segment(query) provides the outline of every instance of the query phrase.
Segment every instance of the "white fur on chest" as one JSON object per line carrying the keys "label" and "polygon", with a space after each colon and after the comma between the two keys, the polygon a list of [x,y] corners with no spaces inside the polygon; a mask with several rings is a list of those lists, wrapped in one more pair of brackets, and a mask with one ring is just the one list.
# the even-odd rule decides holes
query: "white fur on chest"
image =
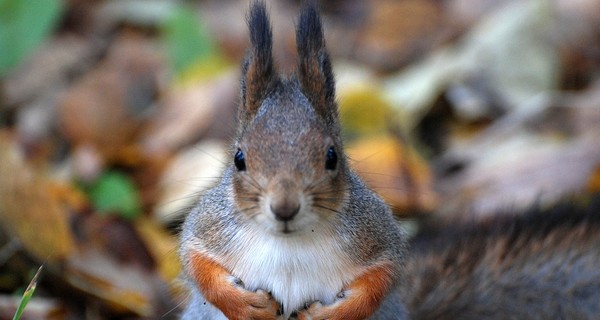
{"label": "white fur on chest", "polygon": [[282,237],[275,236],[253,228],[248,228],[240,232],[231,248],[236,251],[230,257],[226,257],[222,263],[237,277],[243,281],[247,289],[252,290],[261,289],[272,293],[273,297],[282,304],[286,315],[302,307],[306,304],[318,300],[325,304],[332,303],[339,292],[355,277],[358,270],[347,255],[343,253],[342,249],[334,244],[340,241],[335,241],[324,232],[318,230],[298,236]]}

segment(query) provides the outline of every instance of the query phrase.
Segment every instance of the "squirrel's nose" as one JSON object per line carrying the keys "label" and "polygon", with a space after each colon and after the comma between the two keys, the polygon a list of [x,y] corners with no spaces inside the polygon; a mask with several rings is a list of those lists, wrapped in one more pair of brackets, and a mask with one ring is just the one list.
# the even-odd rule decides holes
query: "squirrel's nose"
{"label": "squirrel's nose", "polygon": [[275,201],[270,204],[270,208],[273,213],[278,221],[282,221],[284,222],[292,220],[299,211],[300,207],[299,203],[295,201],[291,201],[287,199],[283,201]]}

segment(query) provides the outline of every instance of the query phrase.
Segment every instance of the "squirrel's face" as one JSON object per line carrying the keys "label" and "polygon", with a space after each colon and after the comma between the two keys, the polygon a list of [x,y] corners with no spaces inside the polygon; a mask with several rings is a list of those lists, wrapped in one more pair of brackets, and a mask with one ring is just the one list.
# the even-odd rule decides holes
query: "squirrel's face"
{"label": "squirrel's face", "polygon": [[235,150],[232,156],[234,196],[237,214],[278,235],[287,235],[309,232],[326,225],[335,215],[339,214],[346,198],[345,177],[347,171],[342,149],[335,98],[335,87],[331,65],[326,49],[320,18],[314,8],[304,11],[299,18],[296,31],[296,38],[298,53],[298,66],[295,75],[289,78],[278,76],[272,53],[272,35],[270,23],[264,6],[255,6],[248,16],[251,46],[248,51],[242,67],[241,96],[238,137]]}
{"label": "squirrel's face", "polygon": [[256,116],[241,135],[231,159],[234,170],[234,192],[238,214],[275,234],[288,235],[313,231],[320,226],[324,225],[335,215],[339,213],[345,197],[344,181],[345,165],[341,143],[316,113],[308,101],[294,85],[283,85],[278,92],[265,100]]}

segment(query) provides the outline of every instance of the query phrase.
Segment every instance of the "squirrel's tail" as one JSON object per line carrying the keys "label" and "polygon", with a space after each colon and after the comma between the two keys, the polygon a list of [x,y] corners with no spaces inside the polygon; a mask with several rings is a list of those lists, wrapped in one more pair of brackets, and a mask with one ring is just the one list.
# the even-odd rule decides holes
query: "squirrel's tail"
{"label": "squirrel's tail", "polygon": [[406,306],[414,319],[590,319],[600,316],[600,196],[585,209],[572,205],[562,205],[549,210],[536,210],[520,216],[508,215],[498,216],[479,223],[424,233],[414,238],[407,268],[407,284],[404,291]]}

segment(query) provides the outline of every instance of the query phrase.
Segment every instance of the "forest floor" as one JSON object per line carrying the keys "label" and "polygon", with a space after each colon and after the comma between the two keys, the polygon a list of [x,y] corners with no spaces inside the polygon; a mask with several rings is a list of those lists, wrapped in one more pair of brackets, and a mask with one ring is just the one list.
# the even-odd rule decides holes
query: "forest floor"
{"label": "forest floor", "polygon": [[[18,1],[0,1],[0,248],[0,319],[11,319],[23,293],[37,269],[43,264],[39,284],[21,319],[177,318],[186,297],[177,254],[177,233],[186,211],[201,193],[217,181],[223,167],[233,160],[227,146],[234,131],[239,91],[239,69],[248,43],[245,16],[249,1],[75,0]],[[506,212],[517,213],[533,205],[548,206],[565,199],[585,202],[586,196],[600,192],[600,2],[593,0],[404,0],[323,0],[322,11],[326,38],[337,80],[337,95],[349,159],[353,167],[392,207],[399,218],[412,222],[416,231],[421,223],[444,224]],[[280,70],[293,70],[295,63],[294,25],[302,1],[266,1],[272,16],[275,58]]]}

